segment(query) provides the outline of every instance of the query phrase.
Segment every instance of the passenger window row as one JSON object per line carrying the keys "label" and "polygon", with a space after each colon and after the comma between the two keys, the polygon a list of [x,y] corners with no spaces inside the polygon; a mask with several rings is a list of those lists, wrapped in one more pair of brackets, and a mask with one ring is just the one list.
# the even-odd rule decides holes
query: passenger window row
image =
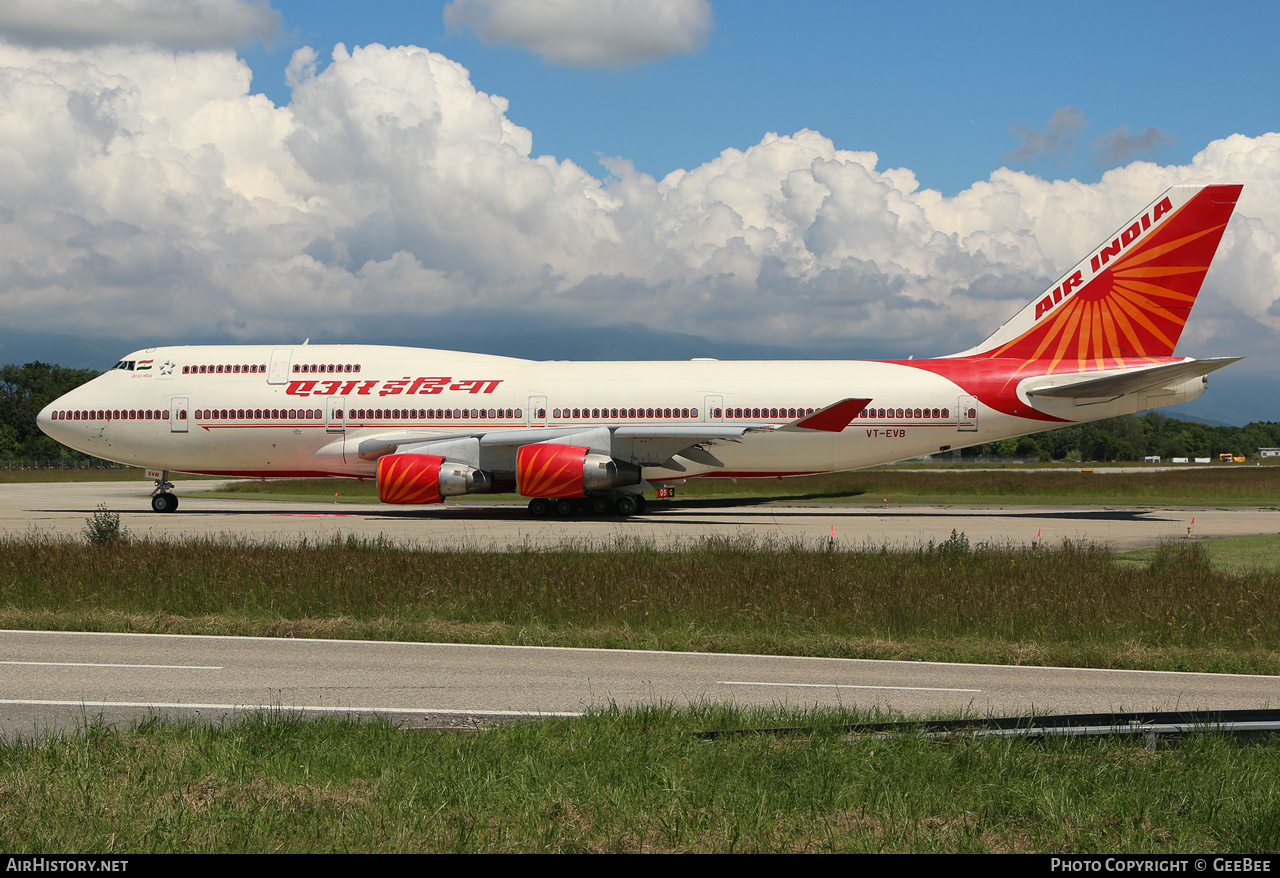
{"label": "passenger window row", "polygon": [[[358,408],[346,413],[351,419],[359,421],[384,419],[421,421],[468,419],[472,417],[484,417],[484,419],[514,419],[525,416],[525,411],[520,408]],[[338,412],[338,417],[342,417],[342,412]]]}
{"label": "passenger window row", "polygon": [[295,420],[299,419],[318,420],[323,418],[322,410],[298,409],[253,409],[249,410],[233,409],[212,409],[210,410],[197,410],[195,415],[198,420],[247,420],[286,419]]}
{"label": "passenger window row", "polygon": [[[657,418],[698,418],[698,412],[696,408],[570,408],[555,408],[552,413],[553,419],[574,419],[589,418],[596,419]],[[540,413],[540,417],[546,416]]]}
{"label": "passenger window row", "polygon": [[860,413],[859,417],[869,419],[886,418],[945,419],[949,417],[949,408],[936,409],[868,408]]}
{"label": "passenger window row", "polygon": [[[53,420],[163,420],[169,420],[169,412],[165,410],[59,410],[52,413]],[[185,411],[180,411],[180,418],[185,419],[186,415]]]}
{"label": "passenger window row", "polygon": [[733,407],[722,410],[718,408],[714,410],[714,417],[719,418],[724,417],[737,419],[742,418],[760,419],[767,418],[777,419],[782,418],[793,419],[813,414],[817,410],[812,408],[784,408],[780,407],[760,408]]}
{"label": "passenger window row", "polygon": [[225,374],[248,373],[266,373],[266,364],[231,364],[229,365],[211,365],[183,366],[182,374]]}
{"label": "passenger window row", "polygon": [[360,364],[316,364],[294,364],[292,367],[292,372],[297,373],[341,373],[360,372],[361,368]]}

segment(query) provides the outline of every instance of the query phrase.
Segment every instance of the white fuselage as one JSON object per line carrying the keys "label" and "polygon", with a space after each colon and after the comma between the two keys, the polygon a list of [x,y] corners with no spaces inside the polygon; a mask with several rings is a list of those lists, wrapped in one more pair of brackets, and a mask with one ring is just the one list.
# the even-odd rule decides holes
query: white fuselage
{"label": "white fuselage", "polygon": [[[425,349],[358,345],[257,346],[164,347],[142,351],[45,408],[39,426],[60,442],[97,457],[156,470],[211,474],[373,476],[377,457],[358,454],[361,444],[389,436],[403,442],[541,428],[551,432],[619,426],[781,425],[845,398],[868,398],[872,402],[841,431],[765,431],[715,446],[714,455],[724,466],[686,462],[683,472],[646,465],[643,478],[652,482],[699,476],[777,476],[855,469],[1135,411],[1141,402],[1130,397],[1047,419],[1019,392],[1027,418],[988,406],[981,391],[904,362],[817,361],[546,362]],[[1197,396],[1203,383],[1198,379],[1141,407],[1181,402]],[[504,474],[510,454],[496,450],[480,467]]]}

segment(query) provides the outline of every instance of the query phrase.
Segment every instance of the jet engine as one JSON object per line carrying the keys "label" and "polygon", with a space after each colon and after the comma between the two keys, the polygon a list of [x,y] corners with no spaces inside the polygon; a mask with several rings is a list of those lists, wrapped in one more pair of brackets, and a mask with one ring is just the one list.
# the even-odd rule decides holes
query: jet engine
{"label": "jet engine", "polygon": [[406,453],[386,455],[379,459],[376,478],[380,501],[392,504],[428,504],[442,502],[445,497],[492,490],[492,480],[488,474],[472,466],[448,461],[442,456]]}
{"label": "jet engine", "polygon": [[639,484],[641,480],[640,467],[599,453],[591,453],[588,447],[544,443],[521,446],[517,451],[516,479],[519,491],[524,496],[539,498],[561,498],[582,497],[590,493]]}

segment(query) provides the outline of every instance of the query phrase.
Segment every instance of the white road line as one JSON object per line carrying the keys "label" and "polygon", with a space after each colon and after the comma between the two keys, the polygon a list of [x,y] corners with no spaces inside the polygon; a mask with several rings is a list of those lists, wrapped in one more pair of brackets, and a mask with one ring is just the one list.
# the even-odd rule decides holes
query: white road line
{"label": "white road line", "polygon": [[502,644],[428,643],[409,641],[374,641],[313,638],[287,638],[263,636],[170,634],[153,633],[42,631],[22,629],[0,629],[0,635],[37,635],[42,638],[55,637],[84,637],[181,640],[204,642],[225,641],[237,643],[261,642],[295,649],[307,644],[322,644],[362,649],[373,645],[406,649],[451,649],[583,654],[601,653],[611,655],[668,656],[721,659],[745,657],[783,662],[840,663],[848,666],[897,665],[912,667],[966,668],[1024,674],[1049,671],[1067,671],[1083,674],[1100,674],[1227,678],[1278,680],[1277,675],[1100,668],[1085,668],[1062,666],[1012,665],[930,661],[857,659],[806,656],[784,656],[688,651],[569,647]]}
{"label": "white road line", "polygon": [[429,707],[399,708],[348,706],[340,707],[328,706],[244,704],[139,702],[113,702],[103,701],[0,699],[0,705],[15,705],[60,706],[90,708],[144,708],[161,709],[277,711],[333,713],[415,714],[505,716],[518,717],[576,717],[584,715],[582,711],[523,711],[480,709],[454,709]]}
{"label": "white road line", "polygon": [[982,689],[937,688],[933,687],[886,686],[843,684],[818,684],[788,683],[757,681],[718,681],[718,685],[774,687],[858,689],[906,691],[980,693]]}
{"label": "white road line", "polygon": [[92,663],[59,662],[18,661],[0,661],[0,665],[42,666],[59,667],[114,668],[151,669],[212,670],[223,670],[224,666],[200,666],[166,665],[126,664]]}

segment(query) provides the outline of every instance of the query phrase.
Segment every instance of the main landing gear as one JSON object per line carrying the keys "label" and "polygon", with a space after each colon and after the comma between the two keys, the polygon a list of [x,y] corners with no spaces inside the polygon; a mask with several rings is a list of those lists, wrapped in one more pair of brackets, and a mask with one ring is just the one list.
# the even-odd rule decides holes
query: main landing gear
{"label": "main landing gear", "polygon": [[529,502],[528,507],[530,514],[537,519],[554,515],[561,518],[569,518],[580,514],[585,515],[606,516],[612,514],[624,518],[645,512],[646,500],[641,494],[623,493],[615,496],[592,496],[577,498],[535,498]]}
{"label": "main landing gear", "polygon": [[168,513],[176,511],[178,507],[178,497],[171,492],[174,486],[168,479],[169,472],[164,470],[155,482],[156,486],[152,493],[151,504],[153,511],[160,513]]}

